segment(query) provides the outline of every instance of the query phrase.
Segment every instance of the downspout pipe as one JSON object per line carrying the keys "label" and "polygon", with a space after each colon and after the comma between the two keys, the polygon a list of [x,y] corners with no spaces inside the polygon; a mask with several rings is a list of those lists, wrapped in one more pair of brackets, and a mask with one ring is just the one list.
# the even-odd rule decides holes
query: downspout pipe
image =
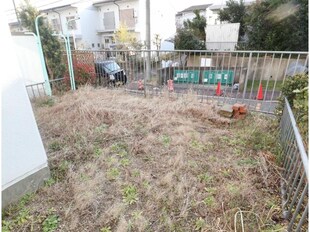
{"label": "downspout pipe", "polygon": [[116,2],[116,0],[113,1],[115,2],[113,2],[118,8],[118,18],[120,22],[120,7]]}

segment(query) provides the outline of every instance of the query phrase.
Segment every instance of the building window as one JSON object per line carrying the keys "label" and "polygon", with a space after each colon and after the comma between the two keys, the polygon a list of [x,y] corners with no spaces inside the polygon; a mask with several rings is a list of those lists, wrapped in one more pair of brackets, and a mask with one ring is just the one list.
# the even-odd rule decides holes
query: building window
{"label": "building window", "polygon": [[106,38],[105,41],[105,43],[110,43],[110,39],[108,38]]}
{"label": "building window", "polygon": [[94,42],[93,44],[92,42],[92,48],[96,47],[95,46]]}
{"label": "building window", "polygon": [[[77,21],[70,21],[68,27],[69,30],[76,30],[77,29],[76,22]],[[67,23],[70,19],[71,20],[76,18],[73,16],[69,16],[71,17],[66,17],[66,18]]]}
{"label": "building window", "polygon": [[97,47],[100,48],[100,43],[99,44],[98,42]]}
{"label": "building window", "polygon": [[125,23],[128,28],[134,28],[135,26],[134,9],[123,9],[125,10],[120,10],[120,20],[124,25]]}
{"label": "building window", "polygon": [[115,19],[114,12],[106,12],[105,11],[103,21],[105,31],[106,30],[114,30],[115,28]]}

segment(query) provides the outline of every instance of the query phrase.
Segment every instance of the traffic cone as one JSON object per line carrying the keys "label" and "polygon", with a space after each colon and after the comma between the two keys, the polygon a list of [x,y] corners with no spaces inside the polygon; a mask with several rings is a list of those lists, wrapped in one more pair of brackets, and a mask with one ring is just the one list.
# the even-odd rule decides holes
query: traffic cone
{"label": "traffic cone", "polygon": [[216,91],[216,95],[219,96],[221,95],[221,83],[219,80]]}
{"label": "traffic cone", "polygon": [[172,92],[174,91],[173,80],[169,80],[167,81],[168,83],[168,90]]}
{"label": "traffic cone", "polygon": [[263,100],[263,92],[262,83],[261,85],[260,83],[258,92],[257,96],[257,100]]}
{"label": "traffic cone", "polygon": [[140,81],[139,79],[138,84],[138,90],[144,90],[144,87],[141,79]]}

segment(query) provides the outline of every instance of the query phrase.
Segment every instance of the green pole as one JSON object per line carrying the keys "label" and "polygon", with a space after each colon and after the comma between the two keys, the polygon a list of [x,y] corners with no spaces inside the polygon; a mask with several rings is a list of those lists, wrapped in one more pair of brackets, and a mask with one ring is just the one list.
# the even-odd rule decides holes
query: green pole
{"label": "green pole", "polygon": [[45,15],[41,14],[37,16],[35,20],[35,24],[37,36],[37,40],[39,51],[40,58],[43,72],[44,80],[44,85],[46,93],[48,96],[52,96],[52,93],[50,84],[47,71],[42,47],[39,30],[38,25],[38,20],[39,18],[44,16]]}
{"label": "green pole", "polygon": [[66,37],[62,34],[53,34],[53,36],[59,36],[63,38],[65,42],[65,45],[67,57],[68,67],[69,71],[70,83],[71,88],[73,91],[72,72],[73,72],[72,68],[70,64],[71,63],[69,55],[69,52],[68,45]]}
{"label": "green pole", "polygon": [[73,69],[72,58],[71,48],[70,44],[69,33],[69,27],[68,27],[70,22],[74,21],[79,19],[80,18],[76,18],[74,19],[68,20],[66,24],[67,28],[66,27],[67,31],[67,39],[68,49],[70,62],[71,68],[72,82],[72,86],[73,86],[72,90],[76,90],[75,81]]}

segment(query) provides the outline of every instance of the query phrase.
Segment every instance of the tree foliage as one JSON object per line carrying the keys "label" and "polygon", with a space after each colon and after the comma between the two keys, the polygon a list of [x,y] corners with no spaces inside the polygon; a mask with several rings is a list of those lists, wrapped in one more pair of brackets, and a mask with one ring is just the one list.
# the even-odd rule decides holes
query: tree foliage
{"label": "tree foliage", "polygon": [[[50,79],[54,79],[58,77],[63,75],[65,68],[63,64],[62,55],[62,47],[60,43],[56,37],[52,36],[53,32],[47,23],[43,22],[42,18],[39,17],[38,24],[43,52],[45,56],[46,63]],[[25,4],[27,5],[23,5],[18,13],[23,27],[36,34],[35,24],[35,20],[39,13],[36,8],[35,8],[28,3]]]}
{"label": "tree foliage", "polygon": [[136,49],[138,50],[142,48],[142,44],[138,41],[136,36],[134,32],[130,32],[127,27],[126,25],[121,23],[118,29],[115,33],[115,39],[117,46],[117,48],[122,50],[123,48],[124,50],[131,49]]}
{"label": "tree foliage", "polygon": [[240,23],[240,27],[239,36],[244,36],[247,41],[247,48],[253,50],[267,50],[296,51],[308,51],[308,0],[297,0],[293,1],[285,0],[265,0],[254,3],[248,7],[245,7],[243,0],[240,1],[239,3],[233,0],[226,1],[227,8],[220,11],[219,16],[221,21],[227,21],[231,23]]}
{"label": "tree foliage", "polygon": [[205,31],[206,23],[206,19],[205,17],[200,15],[199,10],[196,10],[195,12],[194,10],[195,16],[192,20],[188,20],[184,21],[183,26],[185,27],[178,29],[174,40],[176,49],[194,50],[198,50],[205,49],[205,42],[206,36]]}
{"label": "tree foliage", "polygon": [[184,28],[182,28],[177,30],[177,33],[174,40],[175,45],[175,49],[186,50],[201,50],[205,49],[205,44],[194,35],[193,34],[191,31]]}
{"label": "tree foliage", "polygon": [[246,33],[249,40],[248,45],[251,49],[262,50],[271,50],[294,51],[304,51],[308,50],[308,0],[298,0],[294,3],[290,2],[286,2],[286,0],[267,0],[260,3],[255,4],[249,8],[249,12],[246,24]]}
{"label": "tree foliage", "polygon": [[246,12],[246,8],[244,4],[243,0],[240,0],[239,4],[238,2],[233,0],[230,0],[226,2],[227,8],[220,10],[219,15],[220,22],[221,21],[226,21],[230,23],[240,23],[239,38],[241,38],[244,36],[245,32],[245,26]]}
{"label": "tree foliage", "polygon": [[187,19],[183,24],[184,24],[184,28],[190,31],[191,31],[191,33],[200,40],[205,41],[206,37],[205,31],[206,23],[206,19],[204,16],[200,15],[200,11],[198,10],[194,10],[195,17],[191,20]]}
{"label": "tree foliage", "polygon": [[309,122],[308,115],[308,83],[309,81],[308,74],[298,74],[292,77],[288,77],[283,84],[281,89],[283,93],[279,99],[280,103],[277,109],[277,115],[281,116],[284,106],[284,97],[286,97],[293,111],[301,134],[304,138],[304,142],[307,143],[308,139],[308,120]]}

